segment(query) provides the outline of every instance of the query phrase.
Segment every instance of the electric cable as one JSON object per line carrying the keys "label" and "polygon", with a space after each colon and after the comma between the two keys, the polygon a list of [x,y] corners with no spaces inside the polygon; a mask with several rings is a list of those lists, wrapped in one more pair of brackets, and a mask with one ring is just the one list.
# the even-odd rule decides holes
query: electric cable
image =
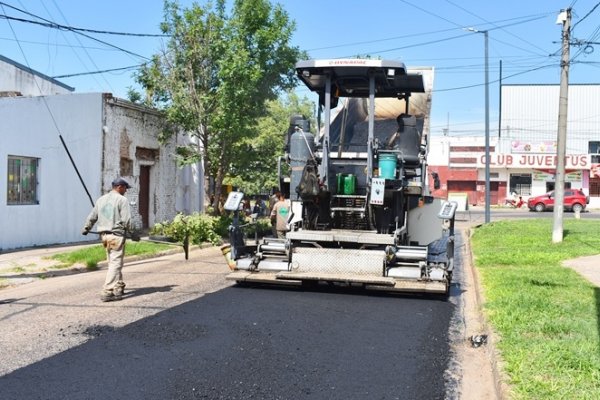
{"label": "electric cable", "polygon": [[[47,101],[46,96],[40,96],[47,110],[55,128],[59,135],[60,140],[83,187],[91,203],[92,207],[94,206],[94,202],[88,189],[77,167],[63,138],[59,127],[55,117],[51,110]],[[29,69],[31,69],[28,62],[27,58],[12,26],[9,20],[8,24],[14,36],[17,41],[18,46]],[[40,93],[42,93],[38,80],[34,78],[34,81]],[[4,11],[4,3],[0,2],[0,7]]]}
{"label": "electric cable", "polygon": [[[81,32],[74,30],[69,27],[65,26],[61,28],[76,33],[89,39],[105,45],[131,55],[141,58],[150,62],[150,58],[144,56],[119,47]],[[9,5],[1,1],[0,0],[0,4],[1,5],[5,16],[7,12],[3,9],[5,5],[16,10],[39,19],[55,26],[59,25],[54,22],[44,18],[28,12]]]}

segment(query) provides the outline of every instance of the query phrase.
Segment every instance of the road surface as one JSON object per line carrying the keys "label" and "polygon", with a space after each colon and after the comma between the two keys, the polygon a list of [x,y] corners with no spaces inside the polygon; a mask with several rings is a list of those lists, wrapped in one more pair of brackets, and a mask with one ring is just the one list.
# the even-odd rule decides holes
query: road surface
{"label": "road surface", "polygon": [[463,242],[459,240],[455,280],[448,301],[438,297],[373,294],[360,291],[328,291],[236,286],[223,279],[228,271],[218,248],[194,250],[187,261],[179,254],[125,264],[124,275],[128,285],[126,297],[121,302],[101,303],[98,294],[106,271],[90,272],[47,279],[0,291],[0,385],[3,399],[249,399],[458,399],[465,377],[465,362],[461,354],[465,336],[464,293],[472,293],[463,270]]}

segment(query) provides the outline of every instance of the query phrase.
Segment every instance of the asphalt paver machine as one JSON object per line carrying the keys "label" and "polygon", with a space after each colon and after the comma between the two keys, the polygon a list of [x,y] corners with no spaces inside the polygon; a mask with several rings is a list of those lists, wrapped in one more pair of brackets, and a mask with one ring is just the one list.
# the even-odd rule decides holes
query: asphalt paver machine
{"label": "asphalt paver machine", "polygon": [[[431,101],[432,68],[411,70],[399,61],[361,59],[302,60],[296,64],[297,77],[319,98],[319,119],[324,121],[315,134],[307,131],[306,124],[292,119],[285,158],[290,166],[290,194],[291,212],[287,221],[289,229],[284,240],[270,237],[254,241],[245,240],[237,221],[230,228],[230,244],[222,249],[232,271],[226,278],[240,282],[257,282],[294,285],[317,283],[358,286],[376,290],[405,292],[448,293],[453,271],[454,249],[454,221],[457,204],[430,196],[429,182],[439,186],[438,176],[427,171],[429,113]],[[224,208],[237,212],[244,193],[231,192]]]}

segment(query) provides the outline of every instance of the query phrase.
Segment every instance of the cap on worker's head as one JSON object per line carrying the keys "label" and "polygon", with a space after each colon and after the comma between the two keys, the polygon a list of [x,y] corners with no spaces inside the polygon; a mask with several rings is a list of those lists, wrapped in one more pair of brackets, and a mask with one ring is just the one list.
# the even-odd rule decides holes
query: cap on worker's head
{"label": "cap on worker's head", "polygon": [[131,188],[131,187],[127,181],[122,178],[116,178],[112,183],[112,187],[123,186],[124,186],[128,189]]}

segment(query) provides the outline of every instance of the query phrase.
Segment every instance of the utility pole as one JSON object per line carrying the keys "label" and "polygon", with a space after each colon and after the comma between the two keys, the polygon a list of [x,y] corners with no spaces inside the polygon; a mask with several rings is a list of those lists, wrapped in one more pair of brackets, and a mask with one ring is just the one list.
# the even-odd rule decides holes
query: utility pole
{"label": "utility pole", "polygon": [[489,118],[489,68],[488,45],[488,30],[482,31],[485,39],[485,160],[485,223],[490,223],[490,204],[491,200],[490,187],[490,141]]}
{"label": "utility pole", "polygon": [[554,220],[552,238],[552,243],[559,243],[563,241],[564,188],[565,176],[566,141],[567,129],[568,97],[569,80],[568,78],[569,70],[570,44],[571,8],[567,8],[566,10],[562,10],[557,19],[557,24],[563,24],[562,35],[562,46],[561,69],[558,124],[557,147],[557,157],[556,162],[554,212],[553,216]]}
{"label": "utility pole", "polygon": [[485,223],[489,223],[491,218],[490,207],[491,198],[490,187],[490,141],[489,118],[489,66],[488,43],[488,30],[481,31],[471,27],[465,29],[471,32],[484,34],[484,42],[485,48],[484,47],[485,66]]}

